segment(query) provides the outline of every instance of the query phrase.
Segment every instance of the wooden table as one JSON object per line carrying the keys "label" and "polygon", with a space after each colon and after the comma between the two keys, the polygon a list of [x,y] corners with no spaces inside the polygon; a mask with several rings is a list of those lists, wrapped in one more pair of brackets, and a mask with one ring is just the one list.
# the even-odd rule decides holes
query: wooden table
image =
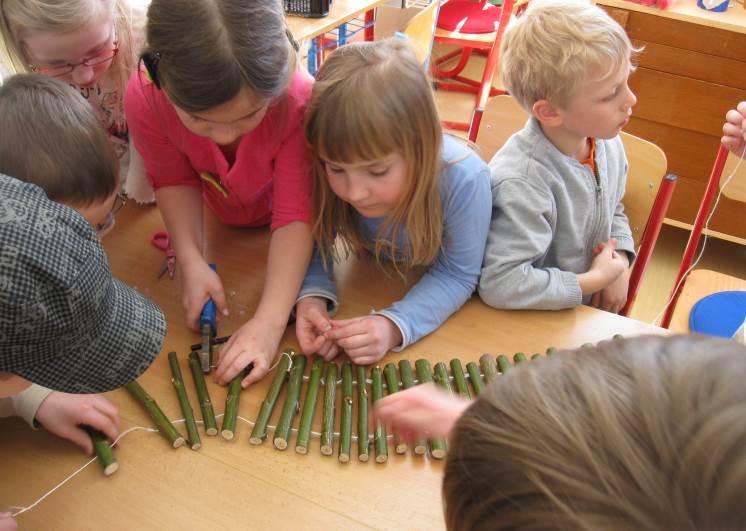
{"label": "wooden table", "polygon": [[[269,441],[259,447],[248,444],[250,428],[239,420],[236,437],[232,442],[204,436],[201,450],[173,449],[157,434],[140,431],[127,435],[117,452],[121,470],[107,479],[95,463],[18,520],[22,529],[80,530],[247,529],[443,529],[440,490],[442,463],[419,457],[390,455],[388,464],[361,463],[354,457],[347,466],[319,453],[319,439],[312,440],[308,456],[275,450]],[[661,333],[659,328],[586,307],[560,312],[509,312],[492,310],[474,298],[438,331],[399,354],[390,354],[385,360],[428,358],[434,362],[458,357],[464,362],[478,359],[482,353],[540,352],[549,346],[572,347],[622,334]],[[104,240],[115,275],[157,301],[166,313],[169,327],[162,354],[139,380],[171,418],[182,418],[171,383],[166,353],[173,349],[183,356],[198,336],[184,326],[177,281],[154,279],[164,255],[148,243],[153,232],[163,227],[157,207],[136,207],[129,203],[119,215],[117,226]],[[76,447],[45,432],[31,430],[19,419],[0,420],[2,468],[0,487],[0,511],[10,506],[27,506],[79,467],[86,460]],[[219,333],[229,333],[252,314],[262,287],[269,231],[228,229],[208,219],[206,232],[210,235],[207,257],[216,262],[228,294],[231,316],[219,324]],[[351,260],[339,268],[338,282],[342,304],[340,317],[348,317],[387,305],[406,291],[405,283],[393,273],[388,277],[368,261]],[[149,419],[123,390],[106,395],[120,408],[123,429],[136,425],[151,426]],[[254,420],[271,378],[266,378],[242,394],[240,416]],[[222,412],[226,391],[207,378],[216,413]],[[182,359],[182,366],[193,407],[197,408],[191,378]],[[295,346],[294,332],[289,327],[282,346]]]}
{"label": "wooden table", "polygon": [[746,280],[709,270],[699,269],[691,272],[687,278],[676,305],[669,328],[672,331],[682,333],[690,333],[689,319],[692,308],[702,298],[710,294],[722,291],[741,290],[746,292]]}

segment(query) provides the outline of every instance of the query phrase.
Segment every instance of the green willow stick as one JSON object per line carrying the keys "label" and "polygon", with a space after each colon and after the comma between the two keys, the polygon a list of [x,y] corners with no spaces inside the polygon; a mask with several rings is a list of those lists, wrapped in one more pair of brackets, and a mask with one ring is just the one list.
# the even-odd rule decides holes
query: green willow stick
{"label": "green willow stick", "polygon": [[336,402],[337,365],[333,362],[327,362],[325,366],[324,393],[324,399],[322,421],[321,446],[321,453],[327,456],[331,456],[333,452],[334,431]]}
{"label": "green willow stick", "polygon": [[218,432],[214,411],[211,400],[204,377],[204,374],[198,352],[192,351],[189,355],[189,362],[190,370],[192,374],[202,415],[205,432],[208,436],[215,436]]}
{"label": "green willow stick", "polygon": [[91,439],[98,461],[102,468],[105,476],[110,476],[118,470],[119,466],[111,446],[106,438],[106,436],[97,430],[89,426],[83,426],[84,429],[88,434]]}
{"label": "green willow stick", "polygon": [[[394,363],[387,363],[384,369],[384,377],[386,382],[388,394],[390,395],[399,391],[399,387],[398,376],[396,366]],[[405,441],[403,441],[398,433],[394,431],[394,446],[396,454],[404,454],[407,450],[407,445]]]}
{"label": "green willow stick", "polygon": [[[376,420],[375,425],[374,441],[376,458],[375,459],[377,463],[382,463],[386,462],[388,458],[387,435],[385,426],[380,420]],[[380,367],[377,366],[371,369],[372,391],[372,402],[374,406],[383,396],[382,373]]]}
{"label": "green willow stick", "polygon": [[[433,382],[432,369],[429,361],[425,359],[417,359],[415,365],[417,376],[420,384],[431,383]],[[445,457],[447,447],[446,442],[443,438],[430,438],[430,448],[432,456],[437,459],[441,459]]]}
{"label": "green willow stick", "polygon": [[124,386],[127,390],[146,410],[158,428],[160,432],[171,444],[173,448],[177,448],[183,445],[185,441],[155,401],[142,387],[139,383],[133,380]]}
{"label": "green willow stick", "polygon": [[[415,386],[412,368],[409,360],[399,360],[399,369],[402,383],[402,387],[406,390]],[[419,437],[415,440],[414,451],[416,455],[424,455],[427,450],[427,441],[424,437]]]}
{"label": "green willow stick", "polygon": [[198,450],[201,446],[201,441],[194,415],[193,410],[189,401],[178,360],[177,353],[172,351],[168,353],[168,359],[172,374],[172,383],[175,389],[181,408],[182,414],[184,415],[187,432],[187,441],[192,450]]}
{"label": "green willow stick", "polygon": [[317,355],[312,365],[305,399],[296,441],[296,452],[302,454],[307,454],[312,424],[314,418],[322,371],[324,364],[324,359]]}
{"label": "green willow stick", "polygon": [[557,353],[558,349],[555,347],[551,346],[547,348],[546,353],[547,356],[551,356]]}
{"label": "green willow stick", "polygon": [[480,365],[484,378],[485,383],[488,384],[497,376],[497,367],[494,358],[489,354],[485,354],[480,357]]}
{"label": "green willow stick", "polygon": [[532,355],[531,358],[532,361],[535,360],[539,359],[543,356],[540,353],[536,353]]}
{"label": "green willow stick", "polygon": [[512,367],[510,362],[506,356],[502,355],[501,355],[497,357],[497,364],[501,373],[504,374],[508,372]]}
{"label": "green willow stick", "polygon": [[527,361],[528,361],[528,359],[525,354],[525,353],[521,352],[517,352],[516,354],[515,352],[513,359],[515,364]]}
{"label": "green willow stick", "polygon": [[352,367],[351,362],[347,361],[342,364],[342,399],[341,410],[340,433],[340,442],[338,458],[341,463],[348,463],[350,459],[350,455],[352,428],[352,388],[353,384],[352,371]]}
{"label": "green willow stick", "polygon": [[307,358],[301,355],[293,358],[294,363],[290,373],[288,389],[281,415],[274,433],[273,443],[276,448],[280,450],[285,450],[288,445],[288,440],[293,420],[299,409],[299,401]]}
{"label": "green willow stick", "polygon": [[467,385],[463,368],[459,359],[452,359],[450,362],[451,371],[454,378],[454,382],[458,395],[466,399],[472,399]]}
{"label": "green willow stick", "polygon": [[227,440],[232,440],[235,435],[237,418],[240,399],[240,395],[242,390],[241,383],[245,375],[245,371],[241,371],[238,375],[235,376],[229,385],[225,404],[223,420],[221,431],[221,436]]}
{"label": "green willow stick", "polygon": [[267,425],[276,403],[279,394],[287,378],[291,359],[295,353],[291,350],[287,350],[282,354],[278,364],[274,378],[266,396],[262,403],[259,414],[250,436],[249,443],[256,445],[260,444],[267,438]]}
{"label": "green willow stick", "polygon": [[363,462],[369,461],[369,445],[368,422],[368,396],[366,371],[365,366],[358,365],[356,369],[357,373],[358,405],[358,431],[357,435],[358,453],[358,459]]}
{"label": "green willow stick", "polygon": [[453,389],[451,385],[447,367],[444,362],[436,362],[434,369],[434,381],[441,387],[448,392],[449,395],[453,395]]}
{"label": "green willow stick", "polygon": [[482,393],[483,387],[483,382],[479,367],[475,362],[468,362],[466,367],[475,396],[477,396]]}

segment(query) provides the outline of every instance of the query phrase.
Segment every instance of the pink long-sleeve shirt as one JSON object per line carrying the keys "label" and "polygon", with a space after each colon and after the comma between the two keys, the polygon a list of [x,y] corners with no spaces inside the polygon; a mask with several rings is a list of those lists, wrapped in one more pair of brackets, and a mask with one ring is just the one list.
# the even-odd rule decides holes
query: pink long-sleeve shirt
{"label": "pink long-sleeve shirt", "polygon": [[147,76],[137,72],[129,82],[125,99],[125,110],[131,137],[143,159],[147,176],[156,190],[163,187],[184,185],[201,188],[203,199],[223,223],[236,226],[257,226],[269,224],[275,229],[296,221],[309,222],[311,217],[311,180],[310,165],[303,127],[305,109],[311,94],[313,80],[307,72],[300,70],[294,76],[284,97],[272,103],[258,126],[241,138],[233,164],[229,166],[219,146],[212,140],[192,133],[183,125],[165,94],[154,86]]}

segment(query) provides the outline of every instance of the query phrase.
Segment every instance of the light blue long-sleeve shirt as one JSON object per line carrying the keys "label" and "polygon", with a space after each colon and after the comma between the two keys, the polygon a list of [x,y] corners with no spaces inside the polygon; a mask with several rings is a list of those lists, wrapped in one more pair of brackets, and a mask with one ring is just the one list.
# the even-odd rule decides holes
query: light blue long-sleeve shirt
{"label": "light blue long-sleeve shirt", "polygon": [[[393,350],[398,351],[417,341],[437,328],[466,302],[475,290],[479,278],[490,221],[492,205],[489,168],[467,145],[447,135],[443,138],[443,163],[440,178],[440,187],[444,224],[442,248],[428,270],[403,298],[387,308],[373,313],[389,318],[400,330],[403,342]],[[326,270],[319,253],[315,251],[298,298],[314,296],[329,299],[332,314],[337,309],[338,303],[333,275],[333,263]],[[384,218],[366,218],[358,215],[361,232],[372,246]]]}

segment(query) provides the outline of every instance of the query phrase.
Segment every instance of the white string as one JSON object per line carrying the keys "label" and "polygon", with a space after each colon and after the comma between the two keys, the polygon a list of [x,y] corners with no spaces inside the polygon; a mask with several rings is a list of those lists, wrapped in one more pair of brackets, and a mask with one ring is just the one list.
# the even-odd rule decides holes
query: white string
{"label": "white string", "polygon": [[746,145],[735,167],[724,183],[720,188],[714,204],[706,220],[702,233],[704,236],[701,249],[696,259],[681,277],[671,293],[671,295],[661,310],[654,319],[651,324],[658,325],[661,318],[673,301],[681,285],[686,279],[688,275],[698,264],[704,253],[708,237],[708,230],[709,224],[716,210],[724,190],[736,174],[746,155]]}
{"label": "white string", "polygon": [[[287,356],[289,359],[289,365],[287,371],[288,372],[289,372],[293,365],[293,360],[292,356],[288,353],[284,351],[282,351],[280,357],[278,357],[274,364],[266,371],[270,372],[277,367],[279,363],[282,358],[282,356]],[[217,365],[211,365],[210,367],[213,369],[217,368]]]}
{"label": "white string", "polygon": [[[32,509],[70,480],[76,476],[93,462],[97,460],[97,457],[93,457],[79,468],[29,506],[21,508],[10,516],[15,517],[23,513]],[[139,426],[130,428],[119,435],[112,445],[116,445],[124,436],[134,431],[142,431],[157,432],[160,430]],[[10,507],[12,508],[18,508],[20,507]]]}
{"label": "white string", "polygon": [[[93,457],[30,505],[26,507],[15,506],[11,506],[10,509],[20,509],[10,515],[15,518],[15,517],[32,509],[76,476],[91,464],[97,460],[97,457]],[[116,438],[112,444],[114,446],[129,433],[136,431],[146,431],[154,433],[160,432],[158,429],[140,426],[134,426],[124,431]],[[253,427],[256,423],[239,415],[236,417]],[[320,438],[322,433],[311,431],[311,435],[315,438]],[[186,419],[171,420],[172,424],[184,423]],[[333,439],[340,439],[340,432],[333,432]],[[273,434],[277,426],[267,425],[267,429],[271,430]],[[356,442],[359,438],[355,435],[351,435],[351,440]],[[225,413],[215,415],[216,420],[223,417]],[[298,433],[298,428],[292,428],[291,433]],[[374,440],[374,434],[369,434],[369,441]],[[194,420],[199,424],[205,424],[202,420]],[[387,440],[393,438],[393,434],[387,435]]]}

